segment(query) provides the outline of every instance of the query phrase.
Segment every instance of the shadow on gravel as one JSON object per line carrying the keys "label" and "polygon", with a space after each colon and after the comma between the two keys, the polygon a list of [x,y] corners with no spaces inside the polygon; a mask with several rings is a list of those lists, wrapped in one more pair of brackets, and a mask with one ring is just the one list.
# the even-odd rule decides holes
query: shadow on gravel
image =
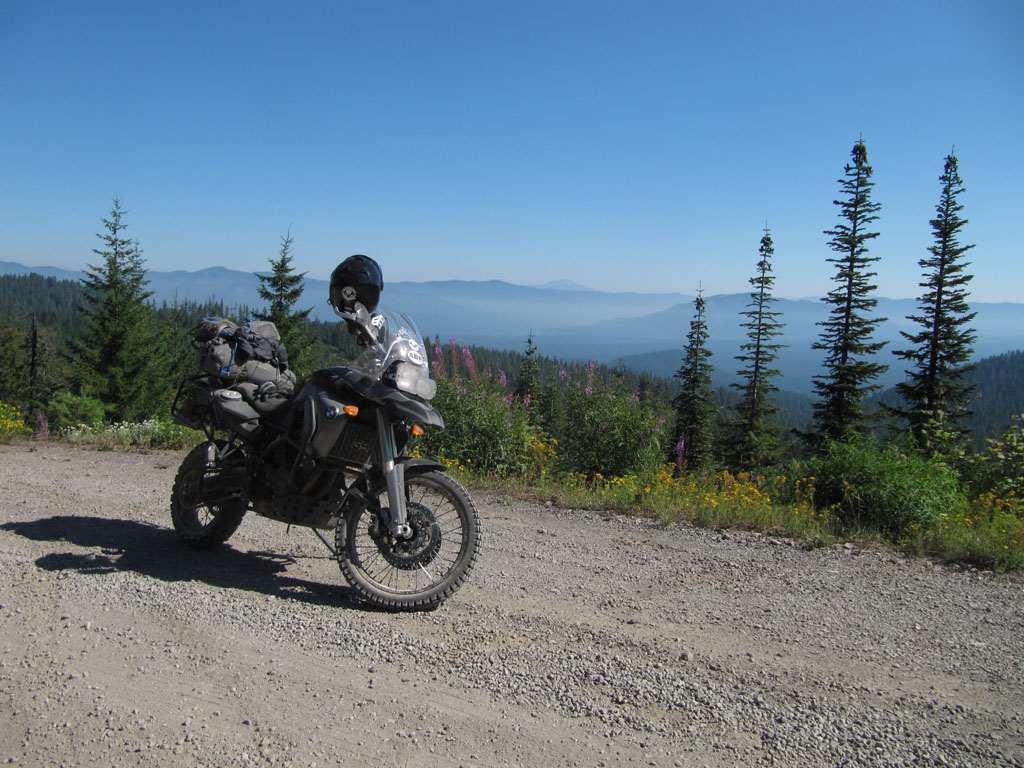
{"label": "shadow on gravel", "polygon": [[200,581],[215,587],[246,590],[315,605],[366,610],[367,606],[357,600],[353,591],[346,585],[320,583],[285,575],[287,564],[296,562],[291,556],[264,552],[241,552],[225,544],[209,550],[193,550],[181,544],[174,533],[164,528],[140,522],[93,517],[55,516],[28,522],[11,522],[0,525],[0,529],[35,541],[66,542],[80,546],[99,548],[97,553],[50,553],[36,560],[36,566],[51,571],[71,570],[98,575],[119,571],[129,571],[168,582],[183,581]]}

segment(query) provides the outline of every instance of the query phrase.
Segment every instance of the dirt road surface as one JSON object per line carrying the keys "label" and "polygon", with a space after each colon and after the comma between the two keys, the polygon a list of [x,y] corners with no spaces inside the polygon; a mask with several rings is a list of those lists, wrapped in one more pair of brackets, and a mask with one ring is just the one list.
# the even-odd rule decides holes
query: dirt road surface
{"label": "dirt road surface", "polygon": [[181,453],[125,454],[40,443],[0,446],[0,764],[27,766],[787,766],[1024,766],[1024,588],[1020,579],[952,568],[887,552],[842,546],[806,551],[781,538],[676,526],[484,496],[477,498],[485,524],[484,551],[468,584],[436,612],[407,615],[369,610],[357,602],[328,552],[311,533],[249,515],[229,543],[211,552],[194,552],[179,545],[169,523],[168,494]]}

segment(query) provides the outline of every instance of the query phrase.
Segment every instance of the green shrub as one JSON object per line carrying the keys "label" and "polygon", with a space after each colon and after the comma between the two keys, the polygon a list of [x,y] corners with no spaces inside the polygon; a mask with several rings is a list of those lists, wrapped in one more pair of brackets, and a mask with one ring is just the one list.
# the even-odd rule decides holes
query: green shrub
{"label": "green shrub", "polygon": [[993,493],[998,496],[1006,496],[1013,494],[1020,498],[1024,498],[1024,416],[1014,416],[1006,430],[999,437],[986,439],[986,450],[982,454],[965,457],[962,468],[962,473],[974,494]]}
{"label": "green shrub", "polygon": [[98,425],[106,420],[107,407],[98,399],[93,397],[73,394],[66,392],[58,392],[47,406],[47,414],[50,427],[58,430],[62,430],[80,425]]}
{"label": "green shrub", "polygon": [[528,423],[526,407],[508,393],[498,391],[486,378],[474,382],[437,378],[437,395],[431,402],[445,419],[445,430],[429,429],[418,445],[423,455],[439,459],[444,458],[467,466],[482,473],[506,476],[520,476],[535,464],[531,454],[531,430]]}
{"label": "green shrub", "polygon": [[565,417],[557,437],[562,469],[591,477],[600,474],[607,477],[635,475],[648,478],[656,475],[663,461],[666,436],[666,417],[632,394],[593,380],[589,383],[572,383],[565,394]]}
{"label": "green shrub", "polygon": [[962,508],[965,502],[955,473],[947,466],[891,445],[883,448],[867,439],[844,442],[829,442],[822,454],[807,463],[806,475],[813,478],[815,507],[833,511],[837,519],[847,527],[871,529],[892,536],[902,535],[913,526],[929,526],[937,524],[944,515]]}

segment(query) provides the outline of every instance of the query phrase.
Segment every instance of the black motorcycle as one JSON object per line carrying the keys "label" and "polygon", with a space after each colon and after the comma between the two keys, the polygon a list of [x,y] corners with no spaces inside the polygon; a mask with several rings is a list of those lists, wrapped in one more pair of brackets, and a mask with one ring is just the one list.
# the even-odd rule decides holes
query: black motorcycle
{"label": "black motorcycle", "polygon": [[[383,311],[372,315],[358,302],[353,312],[339,312],[365,349],[350,365],[315,371],[292,395],[283,395],[271,385],[241,382],[225,387],[223,377],[197,376],[185,380],[171,410],[179,422],[203,431],[207,440],[188,453],[177,473],[170,508],[174,528],[187,545],[205,549],[226,541],[235,532],[247,511],[292,525],[310,527],[335,556],[345,579],[367,603],[393,610],[434,609],[465,582],[475,562],[482,538],[479,514],[468,492],[436,462],[406,455],[410,435],[422,434],[424,427],[444,428],[442,416],[429,404],[437,386],[430,378],[422,336],[408,317]],[[334,545],[323,535],[333,529]]]}

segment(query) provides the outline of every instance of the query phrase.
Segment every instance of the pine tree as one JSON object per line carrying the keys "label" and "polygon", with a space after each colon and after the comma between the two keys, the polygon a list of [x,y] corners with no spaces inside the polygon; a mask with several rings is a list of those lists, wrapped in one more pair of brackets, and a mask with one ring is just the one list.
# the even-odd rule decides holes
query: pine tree
{"label": "pine tree", "polygon": [[536,359],[537,349],[534,343],[532,329],[526,341],[526,351],[518,372],[515,388],[516,395],[521,399],[532,398],[536,393],[538,385],[539,364]]}
{"label": "pine tree", "polygon": [[872,171],[863,140],[859,140],[852,149],[853,163],[845,165],[845,177],[839,180],[845,199],[833,201],[840,209],[841,222],[824,234],[831,236],[828,245],[837,255],[827,260],[838,268],[834,280],[839,285],[821,300],[833,306],[828,318],[820,324],[823,328],[820,341],[813,344],[814,349],[825,350],[825,374],[814,377],[813,385],[820,398],[813,409],[820,436],[837,440],[865,430],[868,417],[862,406],[865,396],[881,386],[869,383],[889,367],[871,359],[886,343],[871,341],[876,326],[887,319],[868,316],[878,301],[871,296],[876,287],[869,280],[877,274],[868,270],[878,257],[868,257],[868,242],[880,234],[869,230],[869,225],[878,219],[879,204],[871,201]]}
{"label": "pine tree", "polygon": [[257,275],[259,280],[258,295],[270,304],[267,313],[256,313],[256,319],[272,321],[280,334],[288,353],[289,367],[300,376],[306,374],[312,344],[307,331],[308,317],[312,308],[298,311],[292,310],[304,291],[303,280],[305,273],[293,274],[292,261],[292,247],[294,240],[289,231],[283,236],[278,259],[270,259],[271,275]]}
{"label": "pine tree", "polygon": [[696,310],[691,323],[681,366],[675,375],[681,382],[681,390],[672,403],[676,411],[675,444],[676,461],[679,467],[688,471],[699,471],[708,469],[712,465],[717,410],[712,393],[712,365],[708,362],[713,353],[706,347],[709,336],[705,314],[706,304],[700,289],[694,303]]}
{"label": "pine tree", "polygon": [[103,402],[112,420],[137,420],[150,418],[163,410],[165,396],[171,388],[169,364],[162,353],[152,309],[146,301],[153,293],[146,290],[145,268],[138,242],[125,238],[124,210],[116,196],[109,219],[101,219],[107,232],[97,235],[103,243],[103,248],[92,251],[104,260],[100,266],[89,265],[82,281],[84,289],[84,305],[80,307],[86,319],[85,334],[71,345],[76,364],[74,376],[81,394],[96,397]]}
{"label": "pine tree", "polygon": [[931,255],[918,261],[924,273],[924,293],[919,299],[919,314],[907,316],[922,328],[918,333],[900,332],[914,346],[894,353],[913,366],[907,373],[907,380],[898,384],[897,389],[907,407],[890,409],[906,421],[921,446],[937,448],[943,432],[966,434],[967,430],[960,422],[970,415],[967,405],[976,386],[962,380],[976,365],[968,364],[976,337],[974,330],[965,327],[976,315],[969,307],[967,285],[973,276],[964,272],[969,263],[963,260],[964,254],[974,245],[959,245],[959,232],[968,221],[960,216],[963,207],[957,199],[964,189],[958,170],[957,157],[951,153],[945,160],[940,197],[935,218],[930,221],[935,243],[927,249]]}
{"label": "pine tree", "polygon": [[771,263],[774,252],[773,243],[767,226],[760,244],[756,276],[749,281],[753,288],[748,310],[741,314],[748,320],[740,325],[747,329],[748,341],[740,347],[742,353],[735,358],[746,366],[738,372],[741,381],[732,385],[740,394],[740,400],[735,407],[737,415],[729,424],[729,444],[726,450],[731,465],[737,469],[758,470],[777,461],[781,449],[779,430],[773,418],[778,409],[771,395],[779,389],[771,381],[781,373],[771,366],[784,345],[772,341],[781,334],[784,326],[778,319],[781,313],[773,310],[772,305],[775,300],[772,291],[774,280]]}

